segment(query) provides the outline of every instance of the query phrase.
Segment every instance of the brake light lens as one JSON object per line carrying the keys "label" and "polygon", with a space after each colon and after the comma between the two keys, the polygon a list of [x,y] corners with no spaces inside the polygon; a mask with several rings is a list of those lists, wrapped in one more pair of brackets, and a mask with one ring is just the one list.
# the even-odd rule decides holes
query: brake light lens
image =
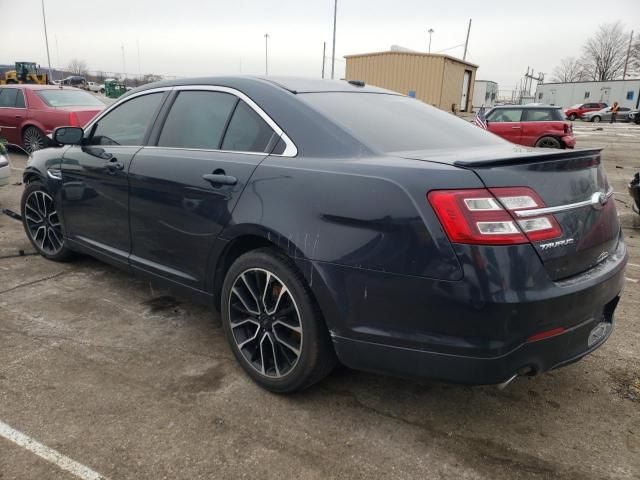
{"label": "brake light lens", "polygon": [[533,217],[519,218],[516,212],[545,206],[541,198],[529,187],[509,187],[504,188],[451,190],[431,191],[427,197],[450,240],[455,243],[497,245],[526,243],[536,241],[547,240],[561,236],[562,232],[560,226],[552,215],[542,215]]}
{"label": "brake light lens", "polygon": [[80,126],[77,116],[75,112],[70,112],[69,117],[69,126]]}

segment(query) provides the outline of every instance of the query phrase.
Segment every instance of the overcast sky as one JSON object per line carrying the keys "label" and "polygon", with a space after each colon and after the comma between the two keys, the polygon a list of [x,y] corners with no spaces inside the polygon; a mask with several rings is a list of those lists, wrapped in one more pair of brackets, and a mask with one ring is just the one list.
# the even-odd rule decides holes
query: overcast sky
{"label": "overcast sky", "polygon": [[[170,0],[45,0],[52,66],[66,66],[73,57],[85,60],[90,70],[123,71],[122,49],[124,43],[126,70],[131,73],[155,73],[182,76],[229,74],[264,74],[265,33],[269,33],[269,73],[280,75],[321,76],[323,40],[327,42],[327,56],[331,55],[333,0]],[[345,74],[342,55],[387,50],[394,44],[425,52],[428,40],[427,30],[433,27],[432,51],[462,57],[464,47],[448,48],[464,43],[469,18],[473,19],[467,59],[479,65],[478,78],[498,81],[501,90],[512,89],[529,66],[549,74],[560,59],[566,56],[578,56],[585,38],[594,32],[600,23],[622,21],[626,28],[640,32],[640,0],[541,0],[529,2],[460,0],[339,0],[336,57],[336,78]],[[39,0],[0,0],[0,63],[34,60],[44,66],[47,62]],[[138,43],[140,52],[140,66],[138,62]],[[329,58],[325,67],[330,72]]]}

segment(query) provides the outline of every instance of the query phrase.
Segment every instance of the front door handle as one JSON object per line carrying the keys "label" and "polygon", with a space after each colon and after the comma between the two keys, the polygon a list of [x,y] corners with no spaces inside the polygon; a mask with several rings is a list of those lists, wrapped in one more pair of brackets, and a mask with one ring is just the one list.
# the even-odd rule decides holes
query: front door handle
{"label": "front door handle", "polygon": [[116,158],[112,158],[108,163],[107,161],[104,165],[104,169],[105,168],[112,171],[115,170],[123,170],[124,166],[122,163],[117,161]]}
{"label": "front door handle", "polygon": [[510,128],[515,129],[519,129],[522,127],[518,126],[513,126]]}
{"label": "front door handle", "polygon": [[205,174],[201,177],[215,186],[218,185],[236,185],[238,181],[236,177],[224,174]]}

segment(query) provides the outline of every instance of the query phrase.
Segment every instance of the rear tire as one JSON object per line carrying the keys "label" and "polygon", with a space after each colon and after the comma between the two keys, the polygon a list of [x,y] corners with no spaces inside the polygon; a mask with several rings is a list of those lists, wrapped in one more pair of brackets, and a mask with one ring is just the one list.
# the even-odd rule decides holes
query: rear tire
{"label": "rear tire", "polygon": [[41,130],[34,126],[29,126],[23,131],[22,138],[22,143],[25,150],[30,154],[36,151],[48,147],[48,139]]}
{"label": "rear tire", "polygon": [[559,149],[563,147],[561,141],[554,137],[546,136],[548,137],[543,137],[536,142],[535,146],[539,148],[555,148]]}
{"label": "rear tire", "polygon": [[337,362],[330,336],[318,307],[303,277],[289,258],[274,248],[261,248],[242,255],[233,263],[226,275],[222,290],[221,306],[223,328],[235,357],[247,374],[260,386],[274,393],[288,393],[304,389],[321,380],[332,371]]}
{"label": "rear tire", "polygon": [[73,252],[67,248],[56,204],[52,196],[40,181],[34,181],[25,186],[21,201],[21,211],[23,226],[30,241],[39,254],[48,259],[63,262],[72,258]]}

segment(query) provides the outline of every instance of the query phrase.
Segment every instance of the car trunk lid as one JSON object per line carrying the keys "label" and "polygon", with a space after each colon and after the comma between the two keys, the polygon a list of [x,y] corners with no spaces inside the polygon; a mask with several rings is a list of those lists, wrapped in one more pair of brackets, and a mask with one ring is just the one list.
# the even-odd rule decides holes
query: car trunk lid
{"label": "car trunk lid", "polygon": [[598,149],[575,151],[528,149],[506,146],[468,150],[429,152],[400,152],[402,157],[450,164],[474,171],[487,188],[512,187],[528,187],[534,190],[544,202],[543,211],[536,208],[511,212],[516,221],[548,214],[554,217],[562,229],[561,237],[532,243],[552,280],[557,280],[581,273],[601,262],[614,252],[619,239],[620,229],[617,213]]}
{"label": "car trunk lid", "polygon": [[84,126],[91,120],[99,113],[104,109],[99,107],[93,106],[66,106],[64,107],[54,107],[59,111],[64,111],[74,115],[78,126]]}

